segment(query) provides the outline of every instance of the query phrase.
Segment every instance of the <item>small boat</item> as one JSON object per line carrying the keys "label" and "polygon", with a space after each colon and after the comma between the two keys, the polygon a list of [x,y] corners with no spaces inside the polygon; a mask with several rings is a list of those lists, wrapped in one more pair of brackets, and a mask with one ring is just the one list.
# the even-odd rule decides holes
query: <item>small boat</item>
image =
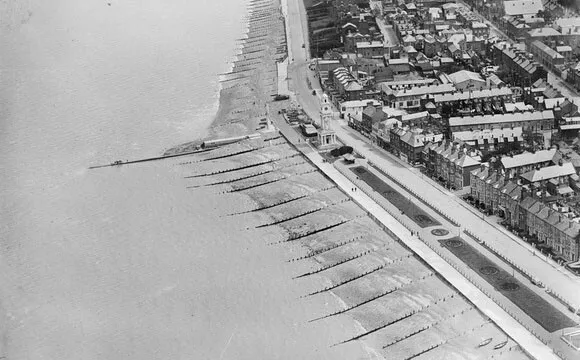
{"label": "small boat", "polygon": [[118,160],[113,162],[109,165],[113,166],[120,165],[122,164],[122,161],[120,160]]}
{"label": "small boat", "polygon": [[487,345],[491,342],[493,338],[488,338],[484,340],[478,345],[478,347],[482,347]]}
{"label": "small boat", "polygon": [[494,347],[495,350],[500,349],[505,346],[508,342],[507,339],[506,341],[499,343],[496,345]]}

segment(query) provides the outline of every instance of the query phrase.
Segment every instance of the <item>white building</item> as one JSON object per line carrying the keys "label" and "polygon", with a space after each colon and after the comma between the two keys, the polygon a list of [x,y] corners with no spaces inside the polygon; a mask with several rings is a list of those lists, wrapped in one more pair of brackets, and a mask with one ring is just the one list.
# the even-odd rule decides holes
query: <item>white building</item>
{"label": "white building", "polygon": [[370,104],[374,106],[382,106],[381,102],[377,100],[371,99],[369,100],[355,100],[342,102],[339,107],[340,111],[340,116],[345,119],[353,118],[358,121],[362,121],[362,115],[364,108]]}

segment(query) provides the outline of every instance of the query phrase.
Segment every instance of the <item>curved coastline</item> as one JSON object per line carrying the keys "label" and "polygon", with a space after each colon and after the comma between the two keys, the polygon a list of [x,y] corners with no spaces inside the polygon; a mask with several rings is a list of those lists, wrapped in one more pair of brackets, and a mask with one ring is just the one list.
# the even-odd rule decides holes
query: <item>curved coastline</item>
{"label": "curved coastline", "polygon": [[[266,104],[277,91],[278,84],[277,63],[284,60],[287,56],[287,50],[286,37],[280,0],[264,0],[248,2],[247,25],[239,52],[234,57],[230,71],[220,75],[219,103],[217,112],[208,130],[208,135],[204,138],[215,138],[242,135],[253,133],[260,125],[260,121],[266,117]],[[191,151],[200,145],[203,140],[200,139],[181,144],[166,151],[163,155],[171,155]]]}

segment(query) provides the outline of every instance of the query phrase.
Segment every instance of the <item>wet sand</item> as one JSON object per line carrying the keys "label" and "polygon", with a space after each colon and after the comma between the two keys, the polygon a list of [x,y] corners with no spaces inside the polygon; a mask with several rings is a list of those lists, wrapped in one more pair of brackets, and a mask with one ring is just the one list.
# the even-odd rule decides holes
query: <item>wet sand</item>
{"label": "wet sand", "polygon": [[[246,33],[241,37],[239,52],[232,65],[231,71],[221,75],[220,80],[221,85],[219,107],[210,129],[210,133],[207,138],[222,138],[253,133],[263,125],[268,113],[267,105],[278,91],[277,64],[286,58],[286,39],[279,0],[263,0],[249,3],[248,25]],[[190,151],[200,144],[199,140],[183,144],[168,150],[164,154],[171,154]]]}
{"label": "wet sand", "polygon": [[[232,273],[249,275],[242,290],[233,281],[215,282],[204,297],[212,297],[216,290],[223,296],[245,299],[253,294],[258,301],[249,308],[239,307],[231,314],[232,322],[218,326],[222,339],[230,329],[245,328],[247,337],[264,339],[266,356],[277,358],[447,359],[452,358],[487,359],[527,359],[512,339],[502,349],[494,350],[492,345],[508,339],[503,332],[402,244],[381,229],[345,194],[321,174],[287,142],[274,132],[260,138],[222,147],[207,153],[192,155],[176,163],[175,170],[183,175],[188,191],[214,205],[212,224],[219,223],[226,239],[234,243],[245,259],[243,265],[224,257],[219,276]],[[285,56],[279,50],[284,48],[283,29],[274,20],[280,15],[277,2],[263,1],[264,6],[249,16],[259,20],[250,23],[247,42],[231,73],[223,76],[219,110],[212,128],[212,138],[252,133],[260,128],[260,121],[268,115],[267,105],[276,90],[276,62]],[[247,339],[230,350],[243,354],[254,345]],[[187,143],[167,153],[186,151],[197,143]],[[477,345],[486,338],[493,338],[492,344],[481,348]],[[208,249],[208,258],[221,257]],[[208,315],[215,311],[204,302]],[[261,311],[279,312],[271,317]],[[252,258],[259,262],[265,261],[268,265],[252,263]]]}
{"label": "wet sand", "polygon": [[[227,217],[237,223],[240,233],[255,231],[265,247],[255,257],[277,255],[281,265],[294,275],[288,283],[296,292],[291,302],[304,306],[306,317],[302,319],[304,328],[316,327],[326,333],[333,331],[324,346],[317,340],[301,344],[306,348],[322,346],[323,351],[360,344],[364,346],[362,358],[407,359],[413,357],[427,359],[469,358],[526,359],[516,343],[510,340],[504,348],[494,351],[491,345],[479,349],[478,345],[483,339],[493,338],[493,344],[506,340],[505,334],[402,244],[381,229],[361,209],[324,177],[294,149],[274,134],[271,142],[258,139],[224,147],[211,152],[192,156],[190,161],[181,162],[191,192],[209,191],[219,198],[234,196],[246,201],[231,201]],[[336,321],[344,325],[337,330]]]}

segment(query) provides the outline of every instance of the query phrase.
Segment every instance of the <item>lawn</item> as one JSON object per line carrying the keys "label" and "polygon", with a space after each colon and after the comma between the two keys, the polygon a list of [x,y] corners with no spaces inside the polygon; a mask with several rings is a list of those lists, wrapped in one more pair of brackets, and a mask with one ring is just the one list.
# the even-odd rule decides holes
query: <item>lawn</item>
{"label": "lawn", "polygon": [[503,270],[477,250],[466,242],[459,238],[455,238],[446,240],[440,240],[440,243],[466,264],[511,301],[550,333],[564,328],[571,327],[576,325],[573,321],[547,301],[534,292],[527,286],[516,279],[509,273]]}
{"label": "lawn", "polygon": [[364,167],[359,166],[350,168],[358,177],[372,187],[372,189],[381,195],[421,227],[424,228],[441,224],[416,205],[408,198],[404,196],[387,184],[377,176],[367,171]]}

